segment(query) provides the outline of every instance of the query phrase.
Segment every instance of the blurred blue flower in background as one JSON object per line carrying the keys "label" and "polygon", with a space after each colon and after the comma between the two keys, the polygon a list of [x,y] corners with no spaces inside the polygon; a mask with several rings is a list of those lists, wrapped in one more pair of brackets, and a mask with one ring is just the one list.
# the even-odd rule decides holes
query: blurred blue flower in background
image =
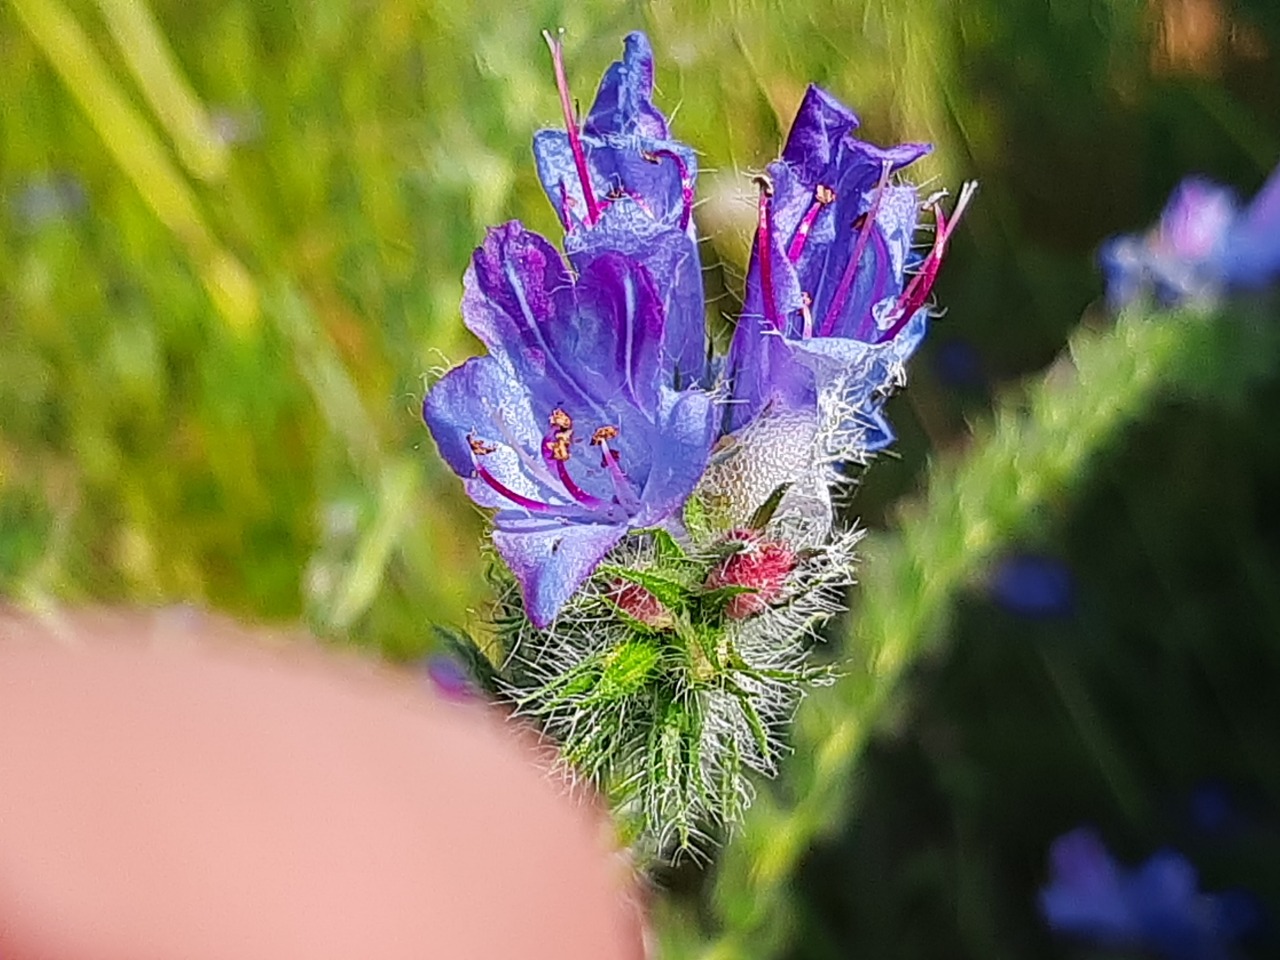
{"label": "blurred blue flower in background", "polygon": [[1196,870],[1185,857],[1172,850],[1159,851],[1138,867],[1128,870],[1117,863],[1095,831],[1083,826],[1056,839],[1050,849],[1050,881],[1039,894],[1040,912],[1053,932],[1105,947],[1146,951],[1169,960],[1224,960],[1235,955],[1233,947],[1259,925],[1260,911],[1253,897],[1242,891],[1213,894],[1199,892]]}
{"label": "blurred blue flower in background", "polygon": [[1071,570],[1062,560],[1044,555],[1023,552],[1009,554],[997,560],[989,572],[986,583],[988,594],[995,603],[1012,613],[1034,619],[1051,619],[1067,617],[1074,612],[1076,600],[1076,582]]}
{"label": "blurred blue flower in background", "polygon": [[936,348],[933,353],[933,370],[940,381],[948,387],[961,390],[983,390],[989,385],[982,354],[970,340],[956,337],[951,337],[934,343]]}
{"label": "blurred blue flower in background", "polygon": [[434,689],[445,698],[460,701],[469,700],[476,696],[476,689],[467,668],[454,657],[444,654],[434,654],[427,658],[425,664],[426,675]]}
{"label": "blurred blue flower in background", "polygon": [[87,191],[79,179],[67,172],[33,177],[13,190],[8,198],[10,211],[18,227],[27,231],[33,231],[51,223],[75,219],[88,211],[89,204]]}
{"label": "blurred blue flower in background", "polygon": [[1186,797],[1186,814],[1192,828],[1201,835],[1218,838],[1227,836],[1243,828],[1247,822],[1228,786],[1216,779],[1207,779],[1196,784]]}
{"label": "blurred blue flower in background", "polygon": [[1250,204],[1242,209],[1233,190],[1200,178],[1188,178],[1174,191],[1158,223],[1145,234],[1118,236],[1101,247],[1100,258],[1107,285],[1107,300],[1117,310],[1149,292],[1164,306],[1211,302],[1227,290],[1256,288],[1267,285],[1280,274],[1280,168],[1276,169]]}

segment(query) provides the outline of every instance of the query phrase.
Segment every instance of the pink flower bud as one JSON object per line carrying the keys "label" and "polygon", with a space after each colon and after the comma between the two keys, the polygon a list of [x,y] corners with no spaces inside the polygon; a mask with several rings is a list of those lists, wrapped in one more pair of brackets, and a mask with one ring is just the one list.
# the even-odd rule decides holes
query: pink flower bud
{"label": "pink flower bud", "polygon": [[663,630],[672,628],[675,624],[674,616],[651,591],[638,584],[622,580],[615,580],[611,586],[609,597],[621,610],[634,619],[654,629]]}
{"label": "pink flower bud", "polygon": [[716,589],[728,586],[750,587],[754,592],[733,596],[726,605],[725,612],[730,619],[739,620],[762,613],[782,596],[787,578],[796,566],[796,557],[791,548],[782,541],[765,539],[753,531],[740,530],[729,533],[727,539],[741,542],[745,546],[740,551],[724,559],[709,574],[706,583],[707,589]]}

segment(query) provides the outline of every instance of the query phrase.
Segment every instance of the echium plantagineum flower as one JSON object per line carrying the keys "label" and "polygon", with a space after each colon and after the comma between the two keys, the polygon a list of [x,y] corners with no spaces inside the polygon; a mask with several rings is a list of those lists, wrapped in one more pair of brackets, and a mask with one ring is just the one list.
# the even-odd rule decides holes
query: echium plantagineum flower
{"label": "echium plantagineum flower", "polygon": [[894,437],[880,410],[886,392],[900,380],[902,365],[920,343],[925,331],[930,293],[951,235],[975,187],[966,185],[949,220],[934,197],[929,202],[937,222],[931,247],[922,259],[912,250],[921,203],[915,186],[896,181],[895,174],[929,152],[928,144],[910,143],[884,148],[854,138],[858,117],[820,87],[808,87],[780,157],[760,180],[758,223],[744,304],[726,364],[733,391],[728,427],[736,431],[763,414],[796,413],[827,419],[825,441],[832,459],[858,460],[888,445]]}
{"label": "echium plantagineum flower", "polygon": [[465,275],[462,311],[465,323],[490,351],[447,373],[426,396],[424,415],[443,457],[464,480],[471,499],[494,509],[492,542],[521,585],[526,613],[535,625],[545,628],[605,555],[631,530],[655,526],[681,508],[704,469],[712,436],[711,404],[706,392],[676,386],[676,361],[666,344],[694,338],[681,324],[702,322],[702,318],[664,312],[657,280],[641,262],[609,250],[584,261],[576,278],[553,246],[515,221],[491,230]]}
{"label": "echium plantagineum flower", "polygon": [[1117,310],[1149,293],[1163,306],[1212,303],[1226,291],[1258,288],[1274,283],[1280,276],[1280,167],[1276,169],[1253,200],[1243,208],[1233,190],[1197,176],[1184,180],[1172,194],[1157,224],[1144,234],[1115,237],[1102,246],[1100,258],[1107,285],[1107,300]]}
{"label": "echium plantagineum flower", "polygon": [[515,222],[492,230],[467,271],[462,316],[490,352],[446,374],[427,396],[424,413],[441,452],[478,504],[494,509],[492,541],[513,576],[497,573],[499,591],[493,619],[502,665],[494,669],[478,650],[464,649],[478,681],[558,742],[564,766],[604,791],[637,858],[661,860],[696,851],[710,830],[738,823],[754,793],[749,773],[772,775],[784,750],[786,726],[804,690],[831,679],[830,669],[809,663],[808,650],[820,625],[844,609],[857,533],[833,522],[834,461],[863,458],[892,439],[878,408],[923,334],[930,290],[967,187],[950,221],[936,207],[937,233],[924,256],[911,249],[921,200],[896,174],[928,149],[920,144],[883,149],[853,139],[854,115],[819,89],[809,90],[781,160],[770,167],[743,313],[726,364],[709,362],[693,206],[697,160],[653,103],[654,67],[648,39],[631,33],[621,59],[607,69],[585,120],[575,116],[558,41],[548,36],[566,126],[538,132],[533,147],[541,182],[564,227],[565,256]]}
{"label": "echium plantagineum flower", "polygon": [[668,339],[667,348],[674,361],[677,381],[707,385],[703,287],[692,212],[698,167],[694,150],[672,138],[666,117],[653,105],[654,67],[651,45],[644,33],[634,32],[625,38],[623,59],[610,65],[600,83],[593,105],[580,126],[574,114],[559,42],[548,34],[566,129],[544,129],[535,134],[533,150],[540,180],[566,231],[564,248],[573,263],[609,249],[638,258],[661,282],[666,312],[700,319],[681,326],[687,340]]}

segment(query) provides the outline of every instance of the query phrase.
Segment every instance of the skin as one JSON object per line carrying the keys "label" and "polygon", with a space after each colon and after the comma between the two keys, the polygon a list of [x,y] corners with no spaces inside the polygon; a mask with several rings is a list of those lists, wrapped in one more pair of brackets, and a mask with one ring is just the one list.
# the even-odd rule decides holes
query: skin
{"label": "skin", "polygon": [[474,702],[454,702],[435,693],[423,679],[320,649],[306,640],[251,632],[223,620],[183,611],[152,613],[93,611],[40,618],[0,609],[0,956],[8,960],[207,960],[490,958],[637,960],[644,955],[640,909],[624,858],[609,847],[609,829],[596,808],[568,796],[514,725]]}

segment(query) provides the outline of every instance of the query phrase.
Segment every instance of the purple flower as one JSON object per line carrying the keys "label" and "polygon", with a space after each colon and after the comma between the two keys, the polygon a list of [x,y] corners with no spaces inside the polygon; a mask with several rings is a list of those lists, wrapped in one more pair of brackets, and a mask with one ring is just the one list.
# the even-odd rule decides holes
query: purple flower
{"label": "purple flower", "polygon": [[680,325],[687,338],[667,344],[680,380],[708,385],[701,270],[692,215],[697,169],[697,156],[687,145],[672,139],[666,118],[653,104],[654,69],[652,49],[645,34],[636,31],[625,38],[623,58],[606,69],[591,109],[580,129],[574,114],[559,43],[548,34],[564,116],[565,131],[543,129],[535,135],[533,148],[539,177],[566,230],[565,249],[572,263],[610,249],[641,260],[660,282],[667,314],[687,314],[691,321]]}
{"label": "purple flower", "polygon": [[1100,258],[1106,280],[1108,301],[1117,309],[1131,303],[1150,290],[1162,305],[1212,301],[1225,290],[1262,287],[1280,275],[1280,168],[1276,169],[1252,202],[1243,211],[1233,190],[1200,178],[1188,178],[1174,191],[1158,223],[1147,234],[1116,237],[1102,246]]}
{"label": "purple flower", "polygon": [[612,250],[582,261],[575,278],[556,248],[515,221],[490,230],[466,274],[462,310],[466,325],[490,351],[449,372],[427,395],[423,413],[443,457],[466,482],[467,493],[481,506],[495,508],[493,543],[520,583],[530,621],[544,628],[605,555],[630,530],[656,525],[681,508],[705,467],[712,436],[709,396],[678,381],[678,358],[668,347],[691,336],[683,326],[703,319],[664,311],[657,278],[640,262]]}
{"label": "purple flower", "polygon": [[810,86],[799,109],[780,160],[770,165],[762,183],[757,230],[744,305],[727,360],[735,400],[728,423],[731,431],[745,425],[767,408],[814,408],[820,395],[835,389],[857,438],[855,453],[873,451],[887,445],[893,436],[880,411],[884,394],[900,379],[901,367],[924,335],[927,313],[925,306],[953,227],[972,193],[967,186],[949,222],[934,203],[937,227],[932,249],[922,260],[911,253],[920,204],[915,187],[892,182],[892,175],[929,152],[929,145],[910,143],[882,149],[851,136],[859,121],[853,113],[820,88]]}
{"label": "purple flower", "polygon": [[425,661],[425,672],[435,691],[447,699],[460,702],[472,699],[475,695],[475,690],[465,667],[457,660],[450,656],[442,654],[434,654]]}
{"label": "purple flower", "polygon": [[1158,852],[1135,870],[1118,865],[1094,830],[1079,828],[1057,839],[1050,848],[1051,882],[1040,891],[1039,905],[1043,917],[1054,932],[1092,942],[1105,947],[1142,949],[1173,960],[1214,960],[1231,956],[1231,947],[1249,924],[1248,895],[1238,892],[1212,894],[1200,893],[1195,869],[1182,855],[1170,850]]}

